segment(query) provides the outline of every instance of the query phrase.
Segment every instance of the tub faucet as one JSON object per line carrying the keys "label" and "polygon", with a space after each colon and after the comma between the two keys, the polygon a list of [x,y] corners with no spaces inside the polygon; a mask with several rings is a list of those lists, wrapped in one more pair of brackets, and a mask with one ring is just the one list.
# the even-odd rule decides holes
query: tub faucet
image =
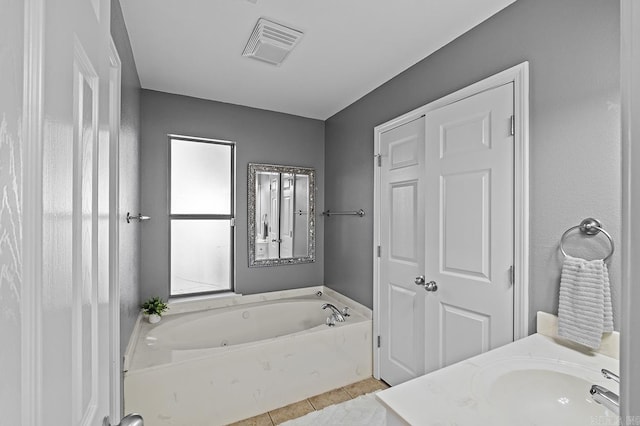
{"label": "tub faucet", "polygon": [[323,310],[327,308],[331,309],[333,313],[332,316],[339,322],[345,322],[345,319],[340,310],[336,308],[333,304],[328,303],[324,303],[321,307]]}
{"label": "tub faucet", "polygon": [[[590,392],[593,399],[598,403],[604,406],[615,414],[619,414],[619,396],[615,393],[602,386],[598,385],[592,385]],[[606,369],[602,369],[601,372],[605,378],[613,380],[619,383],[619,376]]]}

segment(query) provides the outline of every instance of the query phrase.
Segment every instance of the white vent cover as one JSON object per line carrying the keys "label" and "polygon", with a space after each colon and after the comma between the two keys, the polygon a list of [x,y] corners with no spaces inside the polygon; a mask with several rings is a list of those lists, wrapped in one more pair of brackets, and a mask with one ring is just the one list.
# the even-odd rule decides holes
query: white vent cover
{"label": "white vent cover", "polygon": [[292,49],[296,46],[303,35],[301,31],[296,30],[262,18],[260,18],[257,23],[243,52],[243,56],[252,57],[278,66],[285,59]]}

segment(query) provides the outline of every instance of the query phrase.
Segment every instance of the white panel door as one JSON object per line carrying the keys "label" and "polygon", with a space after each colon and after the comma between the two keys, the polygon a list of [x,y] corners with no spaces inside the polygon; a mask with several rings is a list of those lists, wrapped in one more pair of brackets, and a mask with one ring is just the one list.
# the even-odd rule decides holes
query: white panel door
{"label": "white panel door", "polygon": [[380,237],[381,249],[379,289],[380,305],[380,378],[392,385],[398,384],[424,373],[424,289],[415,284],[416,277],[422,275],[425,269],[424,243],[423,238],[425,230],[424,225],[425,208],[424,191],[424,149],[425,121],[423,117],[383,133],[380,139],[381,169],[380,176]]}
{"label": "white panel door", "polygon": [[506,84],[448,105],[428,113],[426,117],[426,262],[425,279],[437,283],[437,290],[424,292],[425,304],[425,370],[429,372],[513,341],[513,290],[510,278],[510,269],[513,262],[514,207],[513,198],[513,174],[514,138],[511,134],[511,119],[514,107],[513,84]]}
{"label": "white panel door", "polygon": [[109,116],[108,99],[109,77],[110,3],[106,0],[62,0],[54,2],[44,2],[44,97],[43,161],[42,322],[42,406],[38,417],[49,425],[101,425],[109,412],[110,383],[109,378],[110,355],[109,346],[109,212]]}
{"label": "white panel door", "polygon": [[271,176],[270,189],[270,205],[269,228],[269,250],[268,259],[278,259],[280,256],[280,230],[279,232],[280,225],[279,218],[280,214],[279,203],[279,176]]}
{"label": "white panel door", "polygon": [[280,215],[281,219],[280,234],[280,258],[288,258],[293,257],[293,235],[294,219],[293,215],[294,207],[294,175],[290,174],[282,174],[281,203]]}

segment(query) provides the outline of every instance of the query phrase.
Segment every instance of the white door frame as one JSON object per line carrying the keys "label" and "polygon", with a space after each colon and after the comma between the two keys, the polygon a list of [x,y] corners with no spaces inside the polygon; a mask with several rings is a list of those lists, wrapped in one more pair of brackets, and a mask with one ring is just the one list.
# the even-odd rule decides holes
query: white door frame
{"label": "white door frame", "polygon": [[[374,151],[377,155],[380,151],[380,138],[383,133],[411,121],[434,110],[484,91],[509,83],[514,83],[514,114],[515,118],[514,155],[514,237],[514,341],[529,335],[528,327],[529,305],[529,80],[528,61],[515,66],[411,111],[374,128]],[[374,241],[373,250],[374,266],[373,277],[373,336],[380,336],[380,323],[379,298],[380,284],[379,280],[381,260],[378,256],[378,247],[380,243],[380,199],[379,195],[381,175],[378,165],[378,154],[374,159]],[[373,342],[374,366],[374,377],[380,378],[380,351],[376,337]]]}
{"label": "white door frame", "polygon": [[637,220],[640,214],[640,152],[638,148],[640,141],[640,59],[640,45],[635,42],[640,39],[640,4],[635,0],[621,0],[621,97],[622,177],[622,241],[620,250],[622,261],[622,303],[620,374],[622,378],[620,386],[621,413],[623,420],[628,419],[630,425],[640,415],[640,367],[637,362],[637,357],[640,352],[640,330],[638,323],[640,316],[637,307],[640,302],[640,266],[637,261],[640,250],[640,227]]}
{"label": "white door frame", "polygon": [[119,157],[120,153],[119,146],[119,139],[121,119],[121,61],[114,42],[111,37],[109,53],[109,64],[110,68],[109,75],[109,136],[109,306],[110,314],[109,318],[110,334],[110,420],[119,423],[122,416],[121,401],[122,380],[120,336],[120,294],[119,271],[119,225],[121,220],[119,198],[120,194],[119,187]]}
{"label": "white door frame", "polygon": [[43,74],[44,58],[44,28],[45,0],[25,0],[23,92],[23,136],[22,140],[23,158],[23,190],[22,194],[23,230],[23,263],[22,267],[23,279],[21,298],[21,315],[22,355],[21,380],[22,424],[37,426],[43,425],[41,414],[42,398],[42,302],[42,255],[43,191],[42,187],[43,169],[43,108],[44,86]]}

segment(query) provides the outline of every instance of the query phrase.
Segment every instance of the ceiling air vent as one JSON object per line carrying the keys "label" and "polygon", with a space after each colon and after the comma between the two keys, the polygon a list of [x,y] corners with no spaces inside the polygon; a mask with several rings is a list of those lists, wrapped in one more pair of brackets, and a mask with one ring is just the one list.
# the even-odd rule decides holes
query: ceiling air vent
{"label": "ceiling air vent", "polygon": [[302,32],[262,18],[257,21],[257,23],[243,52],[243,56],[251,57],[271,64],[278,65],[284,60],[293,48],[297,45],[303,34]]}

